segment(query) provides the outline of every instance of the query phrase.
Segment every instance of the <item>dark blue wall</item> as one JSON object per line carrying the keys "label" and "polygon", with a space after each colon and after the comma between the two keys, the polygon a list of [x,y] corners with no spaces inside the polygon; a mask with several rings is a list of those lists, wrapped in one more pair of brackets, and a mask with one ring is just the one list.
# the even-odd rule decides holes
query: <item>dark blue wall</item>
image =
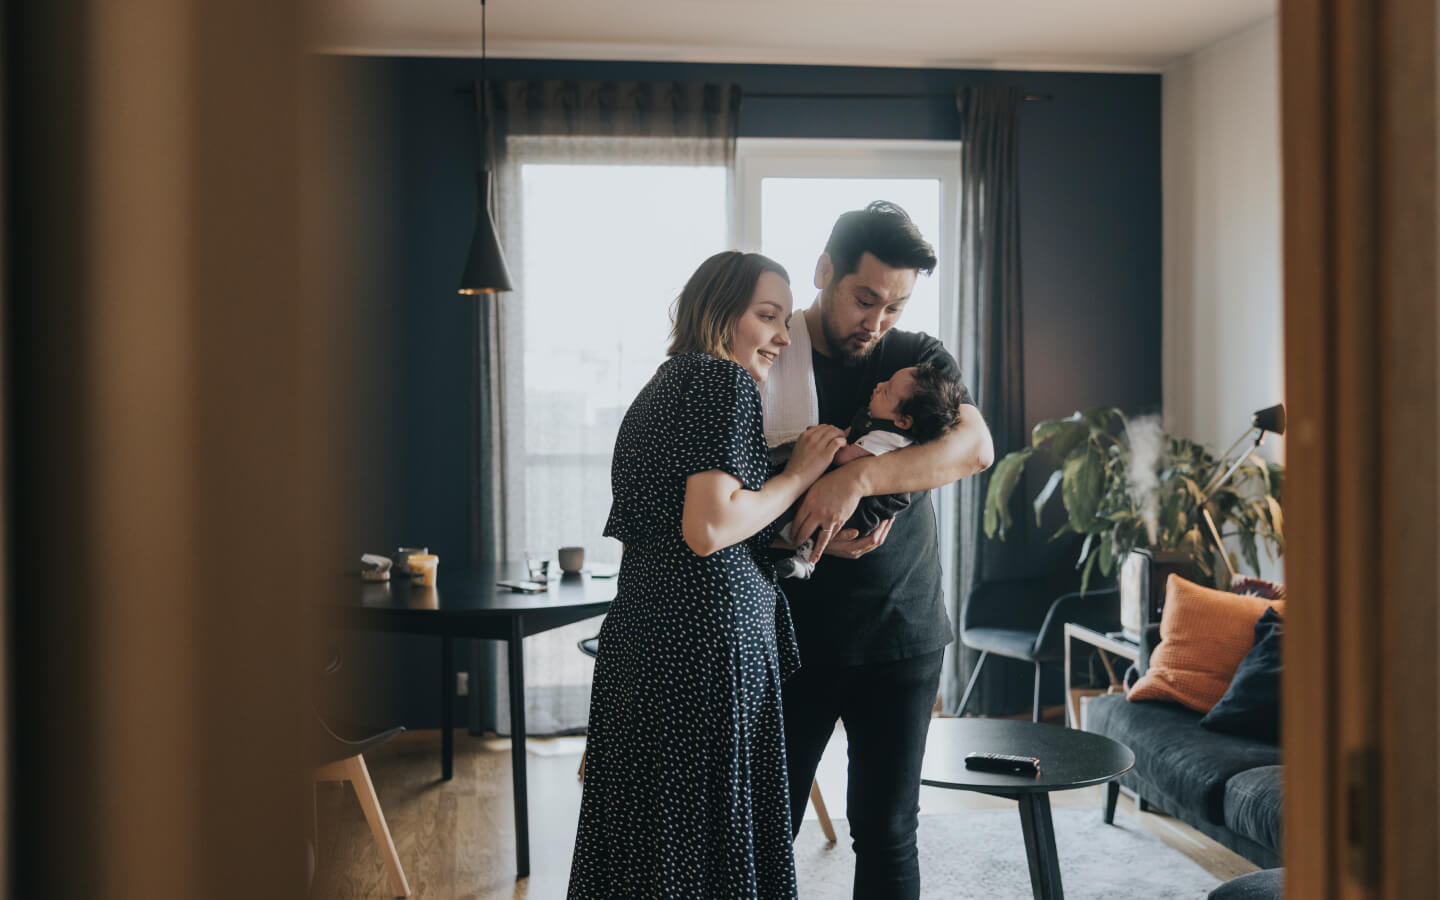
{"label": "dark blue wall", "polygon": [[[1102,403],[1132,411],[1157,411],[1161,403],[1161,82],[1159,76],[1027,72],[512,60],[491,60],[489,77],[737,82],[747,94],[770,92],[825,94],[948,92],[958,84],[1005,83],[1051,98],[1023,106],[1021,145],[1022,239],[1027,416],[1032,422]],[[455,287],[471,228],[476,120],[473,96],[460,90],[480,75],[477,60],[337,58],[323,62],[362,88],[357,150],[384,162],[375,172],[384,202],[371,211],[381,239],[366,241],[394,251],[379,320],[393,337],[379,398],[411,404],[403,426],[385,432],[387,471],[376,473],[392,493],[390,521],[363,525],[368,550],[423,542],[444,559],[462,561],[467,547],[469,317]],[[954,102],[945,96],[910,99],[785,99],[750,96],[741,105],[740,136],[956,140]],[[355,664],[380,674],[367,716],[427,728],[438,723],[435,658],[422,640],[368,638],[351,646]]]}

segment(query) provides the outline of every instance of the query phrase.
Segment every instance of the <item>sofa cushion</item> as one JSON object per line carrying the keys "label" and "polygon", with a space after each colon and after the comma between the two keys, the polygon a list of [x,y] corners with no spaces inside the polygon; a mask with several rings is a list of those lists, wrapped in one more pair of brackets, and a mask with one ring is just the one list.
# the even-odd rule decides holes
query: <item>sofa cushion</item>
{"label": "sofa cushion", "polygon": [[1238,666],[1253,647],[1255,623],[1272,603],[1264,598],[1240,595],[1204,587],[1173,575],[1167,580],[1166,597],[1160,625],[1161,642],[1151,655],[1148,668],[1128,694],[1134,700],[1167,700],[1177,702],[1202,713],[1209,711],[1224,695]]}
{"label": "sofa cushion", "polygon": [[1279,851],[1281,843],[1281,823],[1283,804],[1282,766],[1261,766],[1236,774],[1226,783],[1224,799],[1224,824],[1233,831],[1246,836],[1265,846]]}
{"label": "sofa cushion", "polygon": [[1105,735],[1128,746],[1136,756],[1135,775],[1165,795],[1156,801],[1174,803],[1193,810],[1214,825],[1225,825],[1225,785],[1234,775],[1256,767],[1279,765],[1280,749],[1273,744],[1211,732],[1198,726],[1199,714],[1175,704],[1154,702],[1131,702],[1117,694],[1094,697],[1087,706],[1086,729]]}
{"label": "sofa cushion", "polygon": [[1215,731],[1275,742],[1279,742],[1283,623],[1275,608],[1266,610],[1254,628],[1255,645],[1240,664],[1224,696],[1201,720],[1201,725]]}

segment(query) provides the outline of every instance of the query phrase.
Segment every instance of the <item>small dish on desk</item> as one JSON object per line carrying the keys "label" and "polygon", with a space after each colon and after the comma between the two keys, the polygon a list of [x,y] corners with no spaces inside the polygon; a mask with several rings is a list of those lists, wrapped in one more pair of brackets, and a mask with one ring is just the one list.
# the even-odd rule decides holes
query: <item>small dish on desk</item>
{"label": "small dish on desk", "polygon": [[583,572],[596,579],[603,579],[618,577],[619,567],[599,565],[586,568]]}

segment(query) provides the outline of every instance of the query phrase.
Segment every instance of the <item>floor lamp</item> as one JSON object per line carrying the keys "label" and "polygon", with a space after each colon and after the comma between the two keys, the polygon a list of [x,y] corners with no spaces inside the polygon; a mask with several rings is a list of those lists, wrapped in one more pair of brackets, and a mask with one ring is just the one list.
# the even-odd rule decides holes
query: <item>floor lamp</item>
{"label": "floor lamp", "polygon": [[1203,490],[1200,503],[1202,515],[1216,545],[1229,576],[1233,580],[1236,574],[1226,551],[1219,531],[1206,505],[1215,492],[1227,481],[1262,443],[1267,433],[1284,434],[1286,421],[1285,409],[1283,403],[1254,412],[1251,427],[1236,440],[1220,459],[1226,459],[1234,449],[1253,435],[1253,443],[1241,454],[1230,468],[1211,480]]}

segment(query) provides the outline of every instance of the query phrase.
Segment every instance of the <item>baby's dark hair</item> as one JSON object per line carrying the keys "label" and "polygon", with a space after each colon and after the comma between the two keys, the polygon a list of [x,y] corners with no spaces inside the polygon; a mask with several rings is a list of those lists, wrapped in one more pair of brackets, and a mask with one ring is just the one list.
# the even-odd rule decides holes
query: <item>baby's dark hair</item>
{"label": "baby's dark hair", "polygon": [[900,404],[898,412],[912,420],[912,426],[907,430],[916,443],[924,443],[939,437],[957,421],[963,396],[963,387],[961,381],[946,370],[928,363],[915,366],[914,377],[915,389],[912,395]]}

